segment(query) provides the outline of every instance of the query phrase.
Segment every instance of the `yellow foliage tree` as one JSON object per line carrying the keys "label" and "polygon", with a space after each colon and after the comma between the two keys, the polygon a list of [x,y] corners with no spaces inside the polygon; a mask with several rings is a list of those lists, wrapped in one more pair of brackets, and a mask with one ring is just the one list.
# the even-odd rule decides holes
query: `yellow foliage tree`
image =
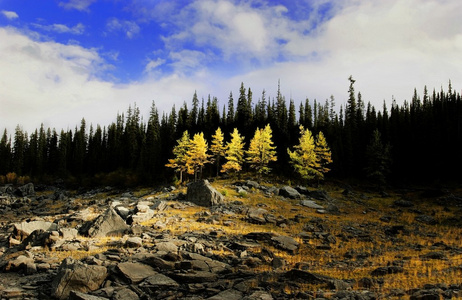
{"label": "yellow foliage tree", "polygon": [[180,173],[180,177],[179,181],[181,184],[183,177],[183,172],[186,172],[188,170],[187,161],[187,153],[191,143],[190,137],[187,130],[183,132],[182,137],[177,141],[177,145],[173,149],[173,153],[175,157],[173,159],[169,159],[169,163],[165,166],[172,168],[176,171]]}
{"label": "yellow foliage tree", "polygon": [[227,173],[228,172],[239,172],[242,168],[244,152],[243,148],[244,146],[244,137],[241,136],[236,127],[231,135],[231,141],[227,143],[226,148],[225,156],[226,162],[222,167],[221,172]]}
{"label": "yellow foliage tree", "polygon": [[246,151],[247,155],[246,161],[250,164],[251,168],[255,168],[258,175],[265,174],[269,173],[271,169],[268,166],[269,162],[277,160],[276,151],[275,152],[276,147],[273,146],[272,137],[272,131],[269,124],[263,129],[257,129],[253,138],[250,143],[248,151]]}
{"label": "yellow foliage tree", "polygon": [[315,150],[315,144],[314,139],[310,130],[306,129],[302,126],[300,126],[300,132],[301,136],[299,139],[299,144],[294,147],[294,151],[292,151],[288,148],[287,150],[290,158],[290,162],[303,179],[309,180],[315,178],[319,172],[317,169],[317,156]]}
{"label": "yellow foliage tree", "polygon": [[332,163],[333,162],[330,148],[329,147],[323,133],[319,132],[316,138],[315,151],[317,158],[317,176],[320,180],[324,179],[324,174],[330,171],[330,170],[331,169],[327,168],[327,165]]}
{"label": "yellow foliage tree", "polygon": [[208,145],[206,141],[202,132],[194,135],[193,139],[190,142],[190,146],[186,156],[187,156],[186,160],[187,172],[189,174],[193,174],[196,181],[198,172],[202,175],[202,169],[204,165],[208,162],[209,155],[207,153],[208,149]]}
{"label": "yellow foliage tree", "polygon": [[225,156],[226,148],[224,144],[224,136],[220,127],[218,127],[213,136],[212,134],[212,143],[210,147],[213,156],[213,160],[216,164],[217,170],[217,176],[218,176],[220,164],[220,158]]}

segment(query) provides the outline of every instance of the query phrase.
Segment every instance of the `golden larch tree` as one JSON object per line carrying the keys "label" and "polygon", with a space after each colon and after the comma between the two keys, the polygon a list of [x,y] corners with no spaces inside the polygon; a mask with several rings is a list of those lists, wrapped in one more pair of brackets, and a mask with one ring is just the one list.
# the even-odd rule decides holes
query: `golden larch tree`
{"label": "golden larch tree", "polygon": [[290,158],[290,162],[303,179],[309,180],[315,178],[318,172],[317,167],[317,158],[315,150],[315,144],[314,139],[310,130],[300,126],[300,133],[299,144],[294,147],[294,151],[292,151],[288,148],[287,150]]}
{"label": "golden larch tree", "polygon": [[242,165],[244,158],[244,137],[241,136],[236,127],[231,135],[231,140],[226,145],[226,150],[225,155],[226,163],[222,167],[221,173],[222,172],[226,173],[231,172],[238,172],[242,169]]}
{"label": "golden larch tree", "polygon": [[327,167],[327,165],[332,163],[333,162],[330,147],[329,147],[325,138],[324,134],[320,131],[316,137],[315,150],[317,161],[317,176],[320,180],[324,179],[324,174],[325,174],[331,170]]}
{"label": "golden larch tree", "polygon": [[214,162],[215,162],[217,169],[217,176],[218,176],[220,164],[220,158],[225,156],[226,148],[225,144],[224,143],[224,136],[220,127],[218,127],[213,136],[212,134],[212,142],[210,148],[211,153],[212,151],[213,161]]}
{"label": "golden larch tree", "polygon": [[174,158],[167,160],[170,162],[166,166],[174,169],[180,174],[179,183],[181,183],[183,178],[183,172],[186,172],[188,170],[187,161],[187,153],[190,147],[191,142],[189,134],[187,130],[182,133],[183,134],[181,138],[177,140],[177,145],[173,149]]}
{"label": "golden larch tree", "polygon": [[276,147],[273,146],[272,137],[272,131],[269,124],[263,129],[257,128],[255,134],[250,143],[249,148],[246,152],[247,156],[246,160],[250,165],[250,167],[255,169],[259,177],[263,174],[269,173],[271,169],[267,165],[272,161],[277,161],[276,150],[275,152]]}
{"label": "golden larch tree", "polygon": [[207,153],[208,149],[208,145],[202,132],[194,135],[194,136],[190,143],[190,146],[187,152],[187,157],[186,162],[187,170],[188,174],[194,174],[194,179],[197,180],[198,173],[202,174],[202,169],[204,165],[208,162],[209,155]]}

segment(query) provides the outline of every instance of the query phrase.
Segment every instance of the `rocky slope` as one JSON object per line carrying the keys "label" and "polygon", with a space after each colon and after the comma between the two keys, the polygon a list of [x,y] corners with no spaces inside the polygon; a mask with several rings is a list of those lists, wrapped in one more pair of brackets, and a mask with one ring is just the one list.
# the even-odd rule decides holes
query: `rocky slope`
{"label": "rocky slope", "polygon": [[230,182],[220,181],[211,185],[203,182],[185,189],[165,188],[161,190],[123,191],[107,188],[84,192],[68,192],[53,188],[36,192],[32,184],[17,188],[5,186],[0,189],[0,295],[2,299],[303,299],[374,299],[387,298],[434,299],[462,297],[462,249],[460,233],[462,199],[456,193],[412,190],[377,194],[356,191],[352,188],[326,187],[329,191],[300,187],[296,189],[287,186],[261,185],[253,181]]}

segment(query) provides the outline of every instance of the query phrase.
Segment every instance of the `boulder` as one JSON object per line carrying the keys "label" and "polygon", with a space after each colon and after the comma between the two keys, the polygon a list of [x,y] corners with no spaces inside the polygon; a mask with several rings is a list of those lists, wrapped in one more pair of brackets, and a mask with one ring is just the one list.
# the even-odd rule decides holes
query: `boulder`
{"label": "boulder", "polygon": [[299,246],[299,244],[296,240],[291,237],[287,236],[276,236],[271,238],[272,243],[273,241],[274,246],[282,250],[292,253],[296,252]]}
{"label": "boulder", "polygon": [[206,180],[202,180],[188,184],[186,200],[200,206],[209,207],[221,204],[224,202],[224,196],[219,192]]}
{"label": "boulder", "polygon": [[35,192],[33,183],[30,183],[26,184],[17,188],[14,193],[18,196],[21,197],[26,197],[35,196]]}
{"label": "boulder", "polygon": [[87,265],[79,261],[77,261],[71,258],[66,258],[62,263],[57,274],[51,284],[53,296],[59,299],[68,299],[72,290],[73,291],[84,293],[97,290],[106,278],[108,273],[106,267],[94,265]]}
{"label": "boulder", "polygon": [[139,297],[135,292],[128,288],[123,288],[117,291],[116,291],[112,298],[114,300],[126,300],[130,299],[131,300],[138,300],[139,298]]}
{"label": "boulder", "polygon": [[[69,298],[69,300],[107,300],[107,298],[100,297],[83,293],[75,291],[71,291]],[[128,299],[130,298],[126,298],[124,299]],[[137,298],[132,298],[135,299]],[[118,299],[120,299],[119,297]]]}
{"label": "boulder", "polygon": [[98,217],[91,223],[85,228],[82,229],[82,233],[91,237],[101,237],[119,235],[123,234],[125,231],[129,230],[129,227],[123,219],[119,216],[115,210],[111,207],[104,213]]}
{"label": "boulder", "polygon": [[331,199],[327,193],[326,191],[322,190],[316,190],[314,191],[309,191],[307,195],[317,200],[331,200]]}
{"label": "boulder", "polygon": [[289,186],[285,186],[279,189],[279,195],[288,198],[293,199],[297,199],[301,198],[301,194],[295,189]]}
{"label": "boulder", "polygon": [[131,283],[138,283],[149,277],[159,274],[150,266],[145,264],[134,262],[125,262],[117,264],[117,270]]}
{"label": "boulder", "polygon": [[320,205],[316,204],[316,202],[312,200],[302,200],[300,203],[301,205],[309,208],[318,209],[324,209],[324,207]]}
{"label": "boulder", "polygon": [[45,221],[38,220],[38,221],[25,222],[17,223],[13,224],[14,227],[13,234],[14,237],[19,240],[22,240],[28,236],[34,231],[38,230],[49,231],[54,231],[58,230],[58,225],[54,223]]}
{"label": "boulder", "polygon": [[242,292],[238,291],[234,289],[227,289],[229,290],[225,290],[211,297],[210,297],[206,299],[213,300],[241,300],[242,298]]}
{"label": "boulder", "polygon": [[159,273],[160,274],[153,275],[146,278],[139,286],[142,287],[165,288],[171,288],[175,289],[179,287],[179,284],[175,281],[169,277]]}

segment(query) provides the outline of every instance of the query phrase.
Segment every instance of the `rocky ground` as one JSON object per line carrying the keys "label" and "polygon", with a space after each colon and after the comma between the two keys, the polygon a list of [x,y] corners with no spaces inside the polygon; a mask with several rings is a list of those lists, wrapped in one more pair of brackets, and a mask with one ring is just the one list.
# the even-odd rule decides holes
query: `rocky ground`
{"label": "rocky ground", "polygon": [[232,183],[228,181],[202,182],[178,189],[171,187],[154,190],[121,191],[110,187],[88,191],[68,191],[29,184],[18,188],[9,185],[0,187],[0,299],[314,299],[443,299],[462,298],[462,228],[462,200],[457,189],[413,189],[376,193],[348,186],[328,185],[321,189],[296,187],[244,180]]}

